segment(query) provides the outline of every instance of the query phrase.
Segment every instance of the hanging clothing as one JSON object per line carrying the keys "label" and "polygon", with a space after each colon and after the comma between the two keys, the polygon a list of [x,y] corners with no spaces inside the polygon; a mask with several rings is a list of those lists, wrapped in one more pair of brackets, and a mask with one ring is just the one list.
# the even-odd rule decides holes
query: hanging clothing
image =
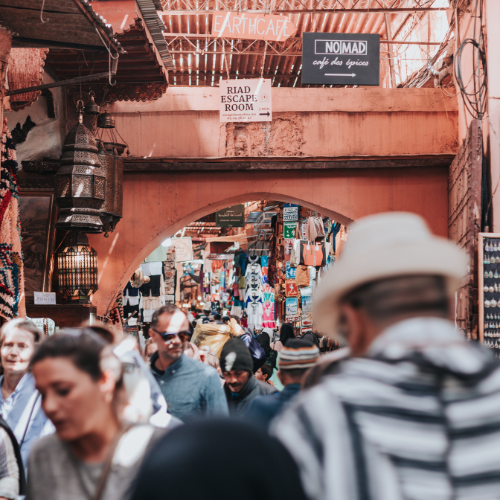
{"label": "hanging clothing", "polygon": [[249,328],[252,329],[261,329],[262,327],[263,306],[262,299],[261,295],[250,295],[246,300],[246,310],[248,317],[247,319]]}

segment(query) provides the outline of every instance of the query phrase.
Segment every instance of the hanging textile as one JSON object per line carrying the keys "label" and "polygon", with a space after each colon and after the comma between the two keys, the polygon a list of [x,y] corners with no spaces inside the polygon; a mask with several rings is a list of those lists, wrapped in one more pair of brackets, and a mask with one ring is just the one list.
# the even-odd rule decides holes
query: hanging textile
{"label": "hanging textile", "polygon": [[24,283],[23,262],[21,246],[21,231],[19,213],[17,171],[18,166],[16,157],[15,146],[7,126],[7,118],[3,123],[0,157],[0,316],[9,319],[19,316],[26,316],[24,300]]}
{"label": "hanging textile", "polygon": [[[7,74],[9,89],[14,90],[23,89],[29,87],[41,85],[44,71],[43,69],[48,49],[28,48],[12,48],[10,53],[8,70]],[[20,94],[10,96],[10,104],[12,109],[16,111],[20,110],[36,101],[41,92],[41,90]]]}

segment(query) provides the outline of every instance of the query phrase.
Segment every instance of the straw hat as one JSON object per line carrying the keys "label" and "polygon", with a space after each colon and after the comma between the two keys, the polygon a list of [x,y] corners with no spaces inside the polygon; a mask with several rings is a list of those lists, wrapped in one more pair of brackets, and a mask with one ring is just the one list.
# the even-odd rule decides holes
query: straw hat
{"label": "straw hat", "polygon": [[467,274],[467,258],[464,252],[449,240],[433,235],[422,218],[415,214],[403,212],[391,212],[364,217],[351,225],[348,239],[337,262],[326,275],[316,289],[313,305],[314,322],[320,332],[334,336],[338,317],[338,303],[346,294],[367,283],[387,278],[409,275],[435,275],[447,278],[450,295],[456,290],[460,279]]}

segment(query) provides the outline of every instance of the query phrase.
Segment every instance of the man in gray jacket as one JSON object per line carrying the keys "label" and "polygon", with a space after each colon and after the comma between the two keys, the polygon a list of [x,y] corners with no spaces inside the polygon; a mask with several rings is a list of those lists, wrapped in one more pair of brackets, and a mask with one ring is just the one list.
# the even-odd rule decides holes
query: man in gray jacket
{"label": "man in gray jacket", "polygon": [[253,374],[253,361],[249,350],[241,338],[231,338],[225,343],[221,353],[220,363],[222,372],[225,380],[224,389],[228,404],[230,414],[238,416],[243,414],[246,408],[251,401],[258,396],[276,392],[275,388],[256,379]]}

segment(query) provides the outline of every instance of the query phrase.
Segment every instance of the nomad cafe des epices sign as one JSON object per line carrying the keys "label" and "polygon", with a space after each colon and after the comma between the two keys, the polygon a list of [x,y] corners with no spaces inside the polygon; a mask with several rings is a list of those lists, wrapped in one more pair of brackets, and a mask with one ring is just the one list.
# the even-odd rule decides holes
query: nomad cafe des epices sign
{"label": "nomad cafe des epices sign", "polygon": [[335,85],[357,85],[378,86],[380,82],[379,70],[380,60],[380,35],[376,34],[315,33],[303,33],[302,84]]}

